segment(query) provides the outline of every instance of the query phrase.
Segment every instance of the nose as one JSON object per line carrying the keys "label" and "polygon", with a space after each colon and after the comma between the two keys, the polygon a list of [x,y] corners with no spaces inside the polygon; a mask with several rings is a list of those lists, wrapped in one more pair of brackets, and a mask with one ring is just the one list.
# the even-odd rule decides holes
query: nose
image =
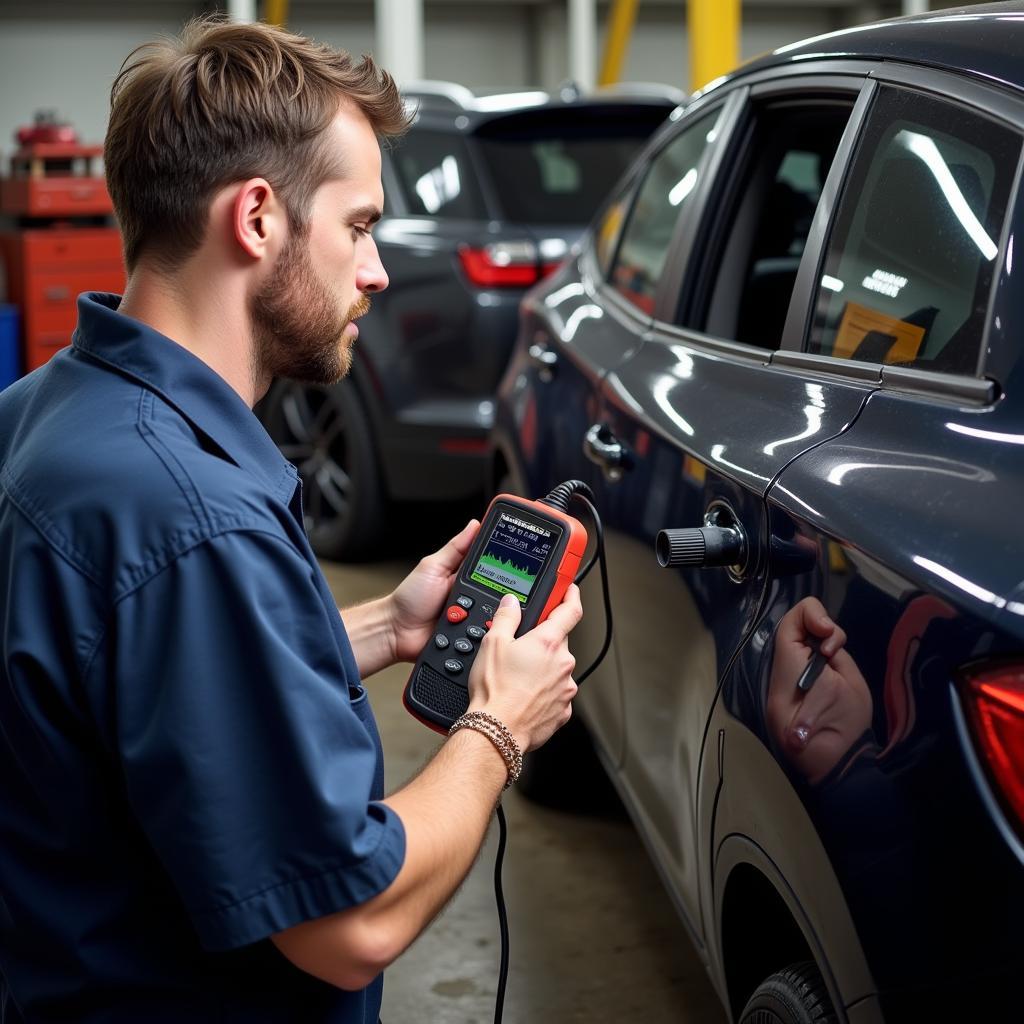
{"label": "nose", "polygon": [[371,236],[365,241],[369,243],[366,248],[364,257],[359,264],[357,271],[356,286],[359,291],[369,294],[382,291],[388,287],[389,279],[386,271],[381,261],[375,240]]}

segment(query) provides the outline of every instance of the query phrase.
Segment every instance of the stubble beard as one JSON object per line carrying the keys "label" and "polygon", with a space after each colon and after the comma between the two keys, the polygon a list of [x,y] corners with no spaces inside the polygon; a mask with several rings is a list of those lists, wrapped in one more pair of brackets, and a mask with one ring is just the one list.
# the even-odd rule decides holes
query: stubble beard
{"label": "stubble beard", "polygon": [[344,339],[343,332],[349,323],[369,310],[371,300],[364,294],[343,313],[339,313],[337,298],[319,276],[310,258],[304,239],[293,235],[286,244],[272,276],[252,298],[249,309],[254,341],[254,379],[259,382],[281,377],[308,384],[327,386],[334,384],[347,374],[351,366],[353,341]]}

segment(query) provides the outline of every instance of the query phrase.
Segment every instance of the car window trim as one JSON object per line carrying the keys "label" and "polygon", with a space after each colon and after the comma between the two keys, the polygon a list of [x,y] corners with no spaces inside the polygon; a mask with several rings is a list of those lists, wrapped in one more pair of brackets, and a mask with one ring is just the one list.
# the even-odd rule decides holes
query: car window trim
{"label": "car window trim", "polygon": [[852,163],[852,157],[862,136],[865,123],[878,87],[876,82],[866,78],[860,80],[860,87],[816,207],[814,216],[797,272],[778,351],[801,351],[805,346],[810,325],[821,269],[831,234],[838,199],[846,183]]}
{"label": "car window trim", "polygon": [[651,333],[647,341],[652,344],[683,344],[698,350],[728,357],[733,360],[765,368],[770,365],[770,351],[760,347],[705,334],[691,328],[659,321],[652,324]]}

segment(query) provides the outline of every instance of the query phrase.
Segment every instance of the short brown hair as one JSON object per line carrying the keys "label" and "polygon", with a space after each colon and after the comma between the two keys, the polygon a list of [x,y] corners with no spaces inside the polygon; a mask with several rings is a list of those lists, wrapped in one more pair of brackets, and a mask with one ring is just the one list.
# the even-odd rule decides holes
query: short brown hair
{"label": "short brown hair", "polygon": [[223,186],[252,177],[266,177],[283,202],[293,227],[304,231],[313,194],[324,181],[342,172],[325,154],[322,137],[345,97],[362,111],[379,137],[399,135],[409,122],[393,78],[366,55],[356,64],[348,54],[263,23],[232,23],[216,17],[195,19],[186,25],[180,38],[155,41],[137,48],[124,62],[111,90],[111,112],[104,148],[107,181],[123,237],[126,268],[131,272],[144,252],[166,270],[178,268],[202,243],[211,199]]}

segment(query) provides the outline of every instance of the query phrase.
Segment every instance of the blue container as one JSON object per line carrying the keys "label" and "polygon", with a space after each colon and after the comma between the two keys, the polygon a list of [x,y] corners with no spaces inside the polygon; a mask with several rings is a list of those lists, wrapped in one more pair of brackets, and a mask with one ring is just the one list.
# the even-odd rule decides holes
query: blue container
{"label": "blue container", "polygon": [[0,304],[0,391],[21,376],[21,358],[19,346],[19,315],[17,306]]}

